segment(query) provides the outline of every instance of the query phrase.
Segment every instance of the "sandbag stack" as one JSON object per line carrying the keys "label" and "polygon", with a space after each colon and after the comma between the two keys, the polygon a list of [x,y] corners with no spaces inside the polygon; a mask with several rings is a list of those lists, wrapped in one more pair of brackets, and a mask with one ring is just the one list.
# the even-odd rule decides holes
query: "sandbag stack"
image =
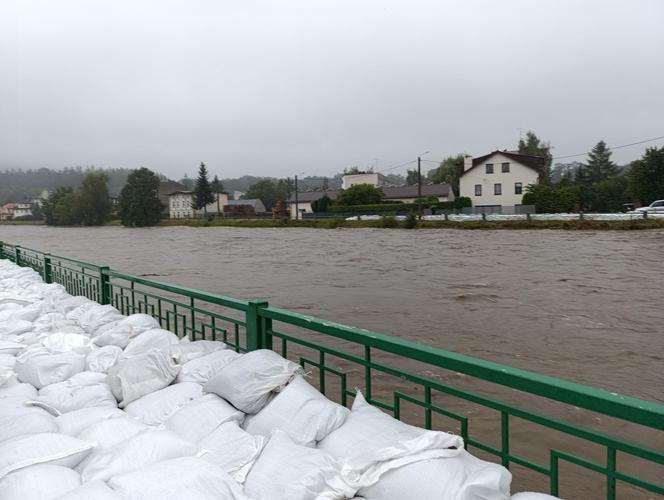
{"label": "sandbag stack", "polygon": [[71,297],[61,285],[45,284],[34,271],[0,260],[0,499],[7,500],[170,500],[338,500],[354,498],[372,500],[471,499],[502,500],[510,498],[511,474],[501,466],[477,459],[465,451],[461,437],[406,425],[368,404],[358,391],[351,411],[329,400],[309,384],[300,366],[266,349],[238,355],[219,342],[182,340],[145,313],[125,316],[111,306],[96,303],[84,297]]}

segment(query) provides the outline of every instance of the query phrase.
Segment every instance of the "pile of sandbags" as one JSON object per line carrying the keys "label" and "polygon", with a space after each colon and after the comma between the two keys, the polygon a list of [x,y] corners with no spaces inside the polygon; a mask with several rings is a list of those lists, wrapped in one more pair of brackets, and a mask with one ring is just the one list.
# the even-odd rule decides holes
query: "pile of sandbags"
{"label": "pile of sandbags", "polygon": [[139,499],[144,500],[299,500],[364,498],[370,500],[473,499],[508,500],[511,475],[504,467],[475,458],[464,450],[462,438],[452,434],[425,430],[402,423],[367,403],[358,391],[351,411],[329,400],[308,383],[301,367],[266,349],[239,355],[218,342],[184,340],[161,328],[155,319],[142,313],[124,317],[115,308],[68,295],[62,286],[45,284],[34,271],[0,260],[0,499],[9,500]]}

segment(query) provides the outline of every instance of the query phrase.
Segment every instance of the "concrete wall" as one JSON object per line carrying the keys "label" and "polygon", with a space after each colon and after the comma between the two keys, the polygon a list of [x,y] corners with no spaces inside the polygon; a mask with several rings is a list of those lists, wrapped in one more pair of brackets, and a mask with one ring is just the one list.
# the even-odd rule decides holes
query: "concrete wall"
{"label": "concrete wall", "polygon": [[[538,183],[538,172],[500,154],[496,154],[487,159],[484,163],[466,171],[460,180],[460,196],[466,196],[472,200],[473,206],[494,205],[522,205],[522,199],[528,185]],[[494,184],[502,184],[502,195],[494,195]],[[519,181],[522,185],[522,195],[515,194],[515,185]],[[511,170],[507,173],[502,173],[502,163],[509,163]],[[482,196],[475,196],[475,185],[482,185]],[[486,174],[486,164],[493,164],[494,168],[493,174]]]}

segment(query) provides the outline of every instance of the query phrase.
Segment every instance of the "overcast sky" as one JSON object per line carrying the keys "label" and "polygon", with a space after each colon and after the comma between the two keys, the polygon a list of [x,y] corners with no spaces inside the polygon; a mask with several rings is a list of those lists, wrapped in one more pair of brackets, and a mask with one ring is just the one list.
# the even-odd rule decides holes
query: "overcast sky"
{"label": "overcast sky", "polygon": [[[531,129],[554,146],[554,157],[587,151],[601,138],[613,146],[664,135],[664,0],[514,0],[492,1],[286,0],[280,1],[0,0],[0,169],[75,166],[148,167],[175,178],[195,173],[198,163],[205,160],[211,172],[225,178],[243,175],[330,175],[350,166],[386,168],[412,159],[428,149],[430,161],[461,151],[477,156],[495,149],[515,148],[521,129]],[[624,163],[641,155],[646,145],[615,150],[615,160]]]}

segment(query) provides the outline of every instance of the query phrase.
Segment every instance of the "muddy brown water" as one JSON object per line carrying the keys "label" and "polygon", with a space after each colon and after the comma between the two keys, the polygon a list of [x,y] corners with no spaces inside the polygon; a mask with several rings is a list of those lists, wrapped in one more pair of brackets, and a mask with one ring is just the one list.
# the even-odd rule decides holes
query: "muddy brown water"
{"label": "muddy brown water", "polygon": [[[105,228],[57,228],[1,225],[0,240],[112,267],[115,269],[238,298],[265,298],[273,305],[505,364],[664,403],[664,231],[578,231],[518,230],[504,231],[339,229],[333,230],[209,228],[170,227],[141,229]],[[572,486],[566,498],[601,498],[604,492]],[[631,489],[620,498],[655,498]],[[478,431],[491,428],[490,419],[479,416]],[[528,479],[520,484],[547,487]],[[656,438],[655,447],[664,448],[662,438]],[[652,474],[664,478],[662,469]]]}

